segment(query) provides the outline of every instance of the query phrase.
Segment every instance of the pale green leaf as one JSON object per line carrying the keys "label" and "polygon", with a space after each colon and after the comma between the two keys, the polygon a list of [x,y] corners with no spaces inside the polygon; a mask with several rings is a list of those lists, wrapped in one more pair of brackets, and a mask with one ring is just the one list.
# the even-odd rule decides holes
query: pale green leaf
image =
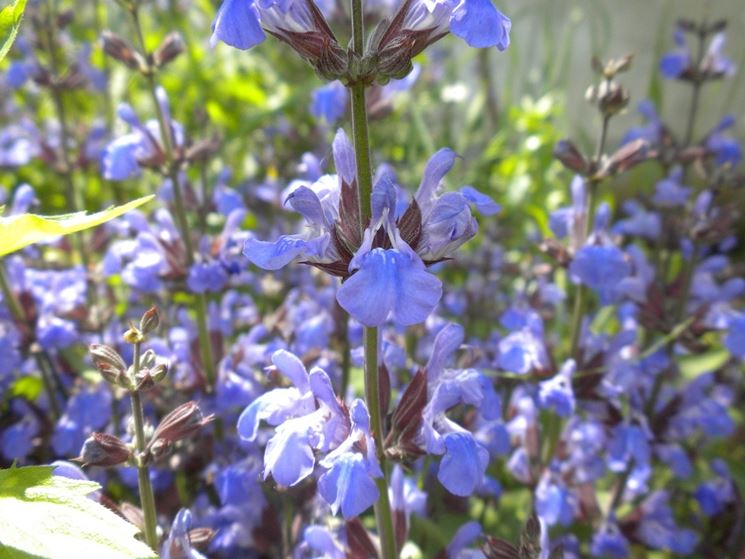
{"label": "pale green leaf", "polygon": [[51,240],[57,237],[77,232],[97,226],[117,217],[151,200],[155,196],[151,195],[133,201],[123,205],[114,207],[89,215],[84,212],[59,216],[42,216],[31,214],[23,214],[6,217],[0,217],[0,257],[37,242]]}
{"label": "pale green leaf", "polygon": [[716,349],[700,354],[681,356],[679,362],[682,374],[687,379],[691,380],[704,373],[716,371],[724,365],[730,358],[730,354],[724,349]]}
{"label": "pale green leaf", "polygon": [[95,558],[118,559],[151,559],[156,557],[153,551],[141,541],[135,539],[138,529],[114,513],[85,496],[101,487],[96,482],[75,480],[52,475],[53,466],[31,466],[0,471],[0,559],[34,558],[39,559],[68,559]]}
{"label": "pale green leaf", "polygon": [[26,0],[16,0],[3,7],[0,11],[0,39],[2,42],[2,46],[0,46],[0,61],[4,59],[11,47],[18,33],[26,4]]}

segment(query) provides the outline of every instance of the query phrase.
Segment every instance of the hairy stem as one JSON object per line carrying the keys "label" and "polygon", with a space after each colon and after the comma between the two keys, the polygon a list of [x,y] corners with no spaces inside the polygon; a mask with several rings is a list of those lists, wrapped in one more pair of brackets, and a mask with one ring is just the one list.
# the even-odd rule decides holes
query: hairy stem
{"label": "hairy stem", "polygon": [[[384,450],[383,411],[380,406],[378,352],[378,328],[365,327],[364,346],[365,359],[364,374],[365,398],[370,415],[373,433],[379,462],[384,475],[376,481],[379,492],[379,497],[374,508],[380,543],[382,559],[394,559],[397,555],[394,527],[388,492],[387,470]],[[360,222],[359,226],[362,234],[371,218],[372,174],[367,115],[365,100],[365,83],[355,83],[350,86],[354,145],[357,170],[357,180]],[[362,0],[351,0],[354,53],[361,58],[364,53],[364,33]]]}
{"label": "hairy stem", "polygon": [[[157,529],[157,519],[154,495],[149,475],[149,468],[143,460],[142,455],[146,447],[146,442],[144,426],[144,416],[142,402],[139,392],[135,389],[130,393],[132,414],[135,430],[135,442],[139,492],[145,527],[145,542],[156,552],[158,548]],[[139,372],[141,353],[141,344],[137,343],[134,347],[133,382]]]}

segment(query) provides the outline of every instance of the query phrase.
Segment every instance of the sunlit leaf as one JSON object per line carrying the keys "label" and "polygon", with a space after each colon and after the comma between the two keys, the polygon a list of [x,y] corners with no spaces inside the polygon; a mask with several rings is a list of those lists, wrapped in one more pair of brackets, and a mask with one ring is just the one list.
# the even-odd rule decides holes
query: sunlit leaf
{"label": "sunlit leaf", "polygon": [[157,557],[150,548],[135,538],[138,529],[114,513],[85,496],[101,487],[96,482],[75,480],[53,475],[53,466],[32,466],[0,470],[0,559],[15,559],[32,557],[38,559],[66,559],[95,558],[118,559],[149,559]]}
{"label": "sunlit leaf", "polygon": [[60,236],[77,232],[100,225],[138,207],[155,197],[151,195],[133,201],[123,205],[114,207],[89,215],[84,212],[59,216],[42,216],[31,214],[23,214],[6,217],[0,217],[0,257],[37,242],[48,241]]}
{"label": "sunlit leaf", "polygon": [[0,40],[2,40],[2,46],[0,46],[0,61],[5,58],[14,42],[21,24],[26,3],[26,0],[15,0],[0,10]]}

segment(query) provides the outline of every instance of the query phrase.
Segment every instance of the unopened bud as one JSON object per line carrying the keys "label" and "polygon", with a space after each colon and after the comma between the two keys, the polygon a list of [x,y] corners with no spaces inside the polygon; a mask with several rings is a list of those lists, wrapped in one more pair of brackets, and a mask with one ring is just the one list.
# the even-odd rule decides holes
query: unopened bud
{"label": "unopened bud", "polygon": [[156,358],[156,353],[151,349],[149,349],[143,353],[140,358],[139,368],[142,370],[144,369],[148,369],[152,368],[155,364]]}
{"label": "unopened bud", "polygon": [[167,377],[168,371],[168,365],[164,364],[158,364],[150,370],[150,375],[154,382],[158,383],[162,381]]}
{"label": "unopened bud", "polygon": [[561,139],[555,146],[553,152],[554,156],[568,169],[580,175],[586,175],[589,170],[589,164],[587,160],[572,141],[567,139]]}
{"label": "unopened bud", "polygon": [[590,86],[587,91],[585,96],[588,101],[598,106],[601,112],[605,116],[611,116],[623,110],[628,104],[630,96],[626,88],[625,88],[615,81],[611,80],[604,80],[598,85]]}
{"label": "unopened bud", "polygon": [[115,34],[109,31],[104,31],[101,36],[102,46],[105,53],[115,59],[123,63],[132,70],[140,70],[146,67],[145,61],[142,57],[127,41]]}
{"label": "unopened bud", "polygon": [[145,335],[149,334],[157,329],[160,323],[160,319],[159,312],[157,307],[152,307],[144,313],[140,321],[139,330]]}
{"label": "unopened bud", "polygon": [[205,425],[209,423],[214,419],[214,415],[204,417],[197,403],[192,400],[180,406],[171,412],[163,419],[154,432],[150,445],[153,450],[169,446],[175,442],[189,437],[195,434]]}
{"label": "unopened bud", "polygon": [[137,391],[144,392],[152,389],[156,385],[152,377],[149,369],[144,369],[139,372],[136,376],[136,381],[135,390]]}
{"label": "unopened bud", "polygon": [[106,381],[112,384],[120,384],[121,379],[127,370],[127,367],[124,361],[117,351],[111,347],[103,344],[93,344],[89,346],[89,351],[95,367]]}
{"label": "unopened bud", "polygon": [[158,67],[163,67],[172,61],[182,53],[184,52],[185,48],[183,40],[178,32],[172,32],[167,36],[153,54],[153,62]]}
{"label": "unopened bud", "polygon": [[114,436],[104,433],[93,433],[84,443],[78,460],[85,466],[89,465],[98,466],[113,466],[121,464],[129,460],[131,456],[131,451],[121,440]]}
{"label": "unopened bud", "polygon": [[598,178],[603,178],[615,174],[622,173],[634,166],[646,160],[648,155],[649,143],[643,139],[637,139],[624,145],[609,157],[598,174]]}

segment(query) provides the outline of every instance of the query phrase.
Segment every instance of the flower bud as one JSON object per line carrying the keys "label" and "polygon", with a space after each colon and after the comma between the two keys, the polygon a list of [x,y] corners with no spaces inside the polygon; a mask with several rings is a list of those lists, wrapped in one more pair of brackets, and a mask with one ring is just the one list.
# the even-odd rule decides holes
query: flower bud
{"label": "flower bud", "polygon": [[586,93],[586,99],[590,102],[598,106],[601,112],[605,116],[611,116],[623,110],[628,104],[630,97],[628,90],[615,81],[606,79],[602,81],[599,85],[590,86]]}
{"label": "flower bud", "polygon": [[96,368],[106,381],[112,384],[121,384],[121,379],[125,374],[127,367],[124,361],[117,351],[111,347],[103,344],[93,344],[89,346],[89,352]]}
{"label": "flower bud", "polygon": [[149,334],[157,329],[160,323],[160,318],[158,308],[153,306],[148,310],[144,313],[141,319],[139,327],[140,331],[145,335]]}
{"label": "flower bud", "polygon": [[140,370],[149,369],[155,366],[156,356],[155,352],[150,348],[141,355],[140,360],[139,366]]}
{"label": "flower bud", "polygon": [[89,465],[106,467],[119,465],[129,460],[131,456],[131,451],[121,440],[114,436],[104,433],[94,433],[84,442],[80,456],[76,459],[82,462],[83,466]]}
{"label": "flower bud", "polygon": [[129,68],[135,70],[141,70],[147,66],[141,55],[126,41],[117,35],[109,31],[104,31],[101,36],[102,46],[104,52],[113,58],[122,62]]}
{"label": "flower bud", "polygon": [[152,377],[149,369],[142,369],[136,376],[136,381],[135,390],[141,392],[149,391],[156,385]]}
{"label": "flower bud", "polygon": [[647,159],[649,144],[645,139],[637,139],[622,146],[606,160],[602,168],[598,174],[598,178],[603,178],[615,174],[622,173]]}
{"label": "flower bud", "polygon": [[167,447],[175,442],[191,436],[197,432],[205,425],[209,423],[214,419],[214,415],[204,417],[199,407],[196,402],[190,401],[180,406],[171,412],[160,422],[153,435],[151,442],[147,447],[155,454],[159,454],[163,448]]}
{"label": "flower bud", "polygon": [[565,139],[561,139],[554,148],[553,154],[566,168],[580,175],[586,175],[589,170],[589,164],[587,160],[579,151],[575,144],[571,140]]}
{"label": "flower bud", "polygon": [[168,365],[162,363],[157,365],[150,370],[150,375],[154,382],[158,383],[162,381],[167,377],[168,371]]}
{"label": "flower bud", "polygon": [[156,67],[163,67],[172,61],[182,53],[184,52],[185,46],[181,35],[177,32],[172,32],[167,36],[153,54],[153,61]]}

